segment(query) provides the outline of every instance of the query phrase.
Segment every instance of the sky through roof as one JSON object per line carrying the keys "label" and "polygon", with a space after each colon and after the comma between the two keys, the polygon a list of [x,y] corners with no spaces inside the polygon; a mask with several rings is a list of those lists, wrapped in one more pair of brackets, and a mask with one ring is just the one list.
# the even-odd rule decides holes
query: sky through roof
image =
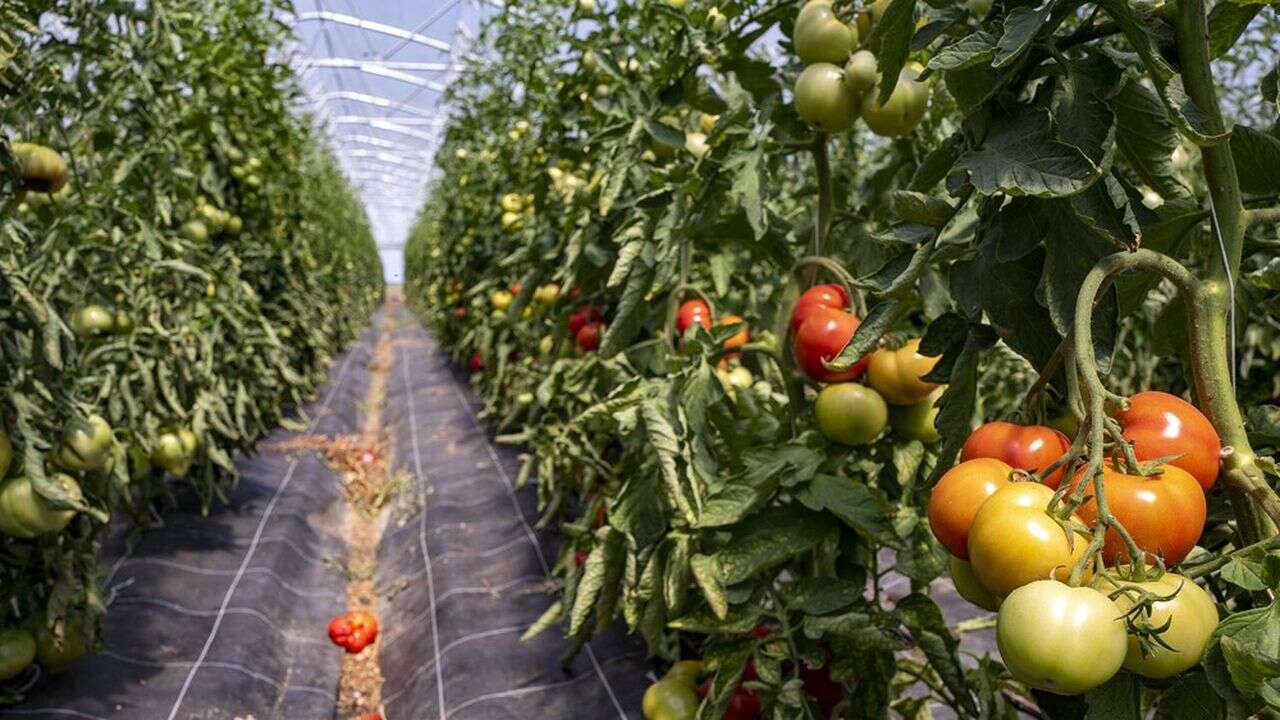
{"label": "sky through roof", "polygon": [[445,123],[446,110],[441,104],[444,89],[462,68],[462,62],[482,21],[502,9],[499,0],[435,0],[431,2],[407,2],[403,0],[296,0],[293,23],[297,39],[295,67],[309,99],[307,108],[324,128],[343,171],[365,204],[389,282],[401,282],[404,244],[409,228],[423,202],[435,150]]}

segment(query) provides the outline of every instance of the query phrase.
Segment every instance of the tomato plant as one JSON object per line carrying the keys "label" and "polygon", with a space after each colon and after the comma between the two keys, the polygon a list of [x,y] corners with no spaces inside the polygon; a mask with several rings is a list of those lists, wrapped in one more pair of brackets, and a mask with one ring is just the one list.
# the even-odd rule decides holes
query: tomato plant
{"label": "tomato plant", "polygon": [[[776,3],[738,1],[714,4],[623,3],[587,9],[530,2],[485,24],[483,37],[498,40],[446,93],[455,106],[435,159],[438,175],[406,247],[406,299],[455,359],[500,358],[553,337],[547,351],[471,377],[493,431],[525,448],[522,479],[537,480],[544,523],[565,533],[559,602],[537,626],[584,644],[611,621],[623,622],[664,663],[696,651],[705,663],[702,716],[719,719],[736,707],[764,717],[818,718],[832,709],[803,682],[819,666],[845,693],[833,713],[913,716],[926,707],[960,717],[1058,716],[1081,705],[1029,692],[1013,662],[969,662],[957,644],[947,577],[968,600],[989,610],[1020,588],[1052,577],[1064,588],[1105,588],[1131,573],[1106,563],[1108,538],[1129,531],[1117,479],[1116,503],[1096,503],[1109,478],[1052,492],[1078,473],[1091,477],[1133,441],[1137,462],[1208,449],[1217,478],[1197,551],[1178,568],[1239,619],[1210,640],[1203,662],[1164,684],[1122,673],[1082,704],[1143,697],[1140,707],[1106,705],[1121,720],[1181,710],[1177,687],[1194,687],[1211,717],[1246,717],[1267,707],[1257,692],[1239,689],[1221,668],[1280,662],[1257,645],[1248,613],[1266,610],[1280,504],[1271,475],[1280,427],[1275,416],[1278,302],[1271,247],[1280,208],[1275,166],[1274,13],[1267,7],[1219,6],[939,4],[900,1]],[[450,314],[513,282],[529,287],[554,282],[610,316],[593,353],[577,353],[573,306],[552,302],[525,318],[518,297],[503,317]],[[1148,456],[1137,396],[1154,388],[1190,398],[1219,438]],[[986,500],[930,530],[933,506],[948,500],[947,474],[982,458],[1044,483],[1006,482]],[[501,229],[501,199],[511,192],[538,210],[515,218],[519,232]],[[738,346],[712,306],[752,318],[750,340]],[[1156,644],[1138,609],[1117,624]],[[538,394],[536,418],[519,407],[521,393]],[[889,433],[869,392],[888,402]],[[912,354],[895,352],[899,338],[918,338]],[[528,131],[511,136],[513,118],[528,119]],[[919,678],[910,693],[895,678]]]}

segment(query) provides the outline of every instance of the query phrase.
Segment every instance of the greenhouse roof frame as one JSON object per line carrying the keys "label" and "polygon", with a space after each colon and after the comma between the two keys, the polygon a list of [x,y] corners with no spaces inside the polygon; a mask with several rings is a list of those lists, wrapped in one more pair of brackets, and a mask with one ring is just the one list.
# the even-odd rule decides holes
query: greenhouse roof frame
{"label": "greenhouse roof frame", "polygon": [[417,213],[425,201],[426,186],[433,174],[432,159],[447,123],[448,109],[442,105],[446,87],[467,68],[464,60],[478,52],[473,45],[481,23],[505,8],[500,0],[440,0],[425,4],[402,3],[397,0],[296,0],[296,11],[288,20],[298,40],[293,49],[293,65],[306,96],[299,110],[313,115],[340,166],[368,212],[390,281],[399,282],[404,242]]}

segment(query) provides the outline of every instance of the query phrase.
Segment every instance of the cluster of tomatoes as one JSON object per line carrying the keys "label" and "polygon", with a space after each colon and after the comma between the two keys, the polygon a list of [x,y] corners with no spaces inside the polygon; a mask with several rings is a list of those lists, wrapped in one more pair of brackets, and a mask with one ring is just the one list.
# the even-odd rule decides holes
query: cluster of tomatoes
{"label": "cluster of tomatoes", "polygon": [[358,654],[377,640],[379,628],[377,620],[371,613],[361,610],[354,610],[331,619],[328,626],[328,634],[333,643],[341,647],[349,654]]}
{"label": "cluster of tomatoes", "polygon": [[593,352],[597,350],[606,328],[601,310],[594,305],[586,304],[576,308],[567,319],[566,326],[569,336],[573,338],[578,348],[583,352]]}
{"label": "cluster of tomatoes", "polygon": [[[699,706],[711,692],[713,679],[708,678],[699,683],[699,678],[704,672],[703,662],[696,660],[683,660],[674,664],[664,677],[654,683],[646,690],[642,704],[645,720],[693,720]],[[824,644],[821,649],[824,663],[821,668],[801,667],[798,674],[806,699],[819,710],[822,717],[831,717],[836,707],[846,696],[845,686],[830,675],[831,651]],[[762,707],[761,697],[748,686],[759,679],[753,660],[748,659],[739,682],[734,688],[721,720],[756,720],[760,715]],[[775,630],[761,625],[752,630],[751,635],[756,641],[764,641],[775,636]],[[790,663],[784,663],[784,673],[790,670]]]}
{"label": "cluster of tomatoes", "polygon": [[848,130],[860,116],[872,132],[885,137],[897,137],[911,132],[924,118],[930,88],[919,79],[924,67],[914,62],[903,67],[887,100],[880,102],[879,70],[877,58],[870,49],[859,49],[859,40],[869,38],[873,27],[887,7],[888,2],[876,2],[852,24],[845,23],[838,16],[830,0],[809,0],[801,9],[796,19],[792,38],[795,51],[806,66],[798,78],[794,89],[795,107],[801,118],[823,132],[833,133]]}
{"label": "cluster of tomatoes", "polygon": [[[942,387],[923,379],[933,368],[938,358],[920,355],[918,337],[898,347],[878,349],[843,370],[833,370],[827,366],[851,340],[860,324],[860,318],[849,310],[849,293],[841,284],[826,284],[813,287],[803,293],[793,307],[790,323],[793,340],[792,349],[797,365],[811,379],[825,385],[818,395],[815,408],[819,430],[831,441],[850,446],[866,445],[876,440],[890,424],[895,433],[903,438],[931,442],[940,439],[933,424],[936,413],[934,405]],[[866,378],[865,385],[856,381]]]}
{"label": "cluster of tomatoes", "polygon": [[[979,427],[965,442],[960,463],[943,475],[933,490],[928,509],[929,523],[936,537],[951,555],[951,572],[959,593],[975,605],[998,612],[997,638],[1002,657],[1013,675],[1031,686],[1062,694],[1082,693],[1105,682],[1123,667],[1145,677],[1164,679],[1197,665],[1219,618],[1212,597],[1190,579],[1155,567],[1135,578],[1126,542],[1109,526],[1100,555],[1104,571],[1084,556],[1089,542],[1084,529],[1097,527],[1099,516],[1091,485],[1083,488],[1084,500],[1067,519],[1049,510],[1061,483],[1068,500],[1082,483],[1091,483],[1087,463],[1068,463],[1070,443],[1064,434],[1045,426],[992,422]],[[1161,391],[1135,394],[1115,417],[1137,463],[1131,466],[1121,447],[1103,463],[1102,476],[1110,515],[1126,529],[1138,549],[1170,568],[1182,562],[1196,545],[1206,523],[1205,493],[1217,478],[1220,440],[1210,421],[1191,404]],[[1136,626],[1155,630],[1151,633],[1136,632],[1124,617],[1150,596]],[[1081,588],[1066,584],[1077,563],[1084,568]]]}
{"label": "cluster of tomatoes", "polygon": [[56,674],[63,672],[87,652],[90,635],[87,616],[79,612],[68,614],[65,618],[61,637],[55,636],[42,616],[34,616],[25,626],[8,628],[0,632],[0,683],[15,678],[37,662],[45,673]]}

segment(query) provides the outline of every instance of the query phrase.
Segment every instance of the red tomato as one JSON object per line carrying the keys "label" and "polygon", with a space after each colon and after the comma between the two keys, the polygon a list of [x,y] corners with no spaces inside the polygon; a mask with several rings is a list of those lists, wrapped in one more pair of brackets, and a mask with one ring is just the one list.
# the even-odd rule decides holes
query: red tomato
{"label": "red tomato", "polygon": [[518,283],[510,285],[510,292],[514,295],[519,295],[523,288],[522,284]]}
{"label": "red tomato", "polygon": [[583,567],[589,556],[589,552],[585,550],[577,550],[574,554],[574,559],[576,567]]}
{"label": "red tomato", "polygon": [[[1108,508],[1113,516],[1126,528],[1141,550],[1162,556],[1166,565],[1175,565],[1181,562],[1195,545],[1203,530],[1206,519],[1206,503],[1203,491],[1195,478],[1181,468],[1171,465],[1163,465],[1161,474],[1149,476],[1130,475],[1108,460],[1104,467],[1104,483]],[[1115,530],[1108,530],[1103,549],[1104,562],[1109,566],[1128,562],[1128,550]],[[1091,486],[1087,491],[1089,499],[1076,512],[1091,527],[1096,524],[1097,510]],[[1072,490],[1082,480],[1085,470],[1075,473],[1071,482]]]}
{"label": "red tomato", "polygon": [[761,708],[761,702],[757,694],[740,685],[735,690],[722,720],[756,720]]}
{"label": "red tomato", "polygon": [[478,351],[475,351],[471,356],[469,362],[469,367],[472,372],[478,372],[483,370],[485,366],[482,354]]}
{"label": "red tomato", "polygon": [[952,555],[964,560],[968,559],[968,541],[969,529],[981,505],[1001,487],[1009,483],[1009,477],[1014,469],[1002,461],[992,458],[979,458],[960,463],[946,472],[932,490],[928,507],[928,518],[931,529],[940,542]]}
{"label": "red tomato", "polygon": [[686,330],[696,324],[701,325],[705,330],[710,330],[712,325],[711,311],[707,303],[700,299],[693,299],[683,302],[679,307],[676,319],[676,328],[679,335],[683,337]]}
{"label": "red tomato", "polygon": [[[1070,448],[1070,442],[1066,436],[1052,428],[1040,425],[1022,426],[1000,420],[984,424],[972,433],[963,446],[960,460],[964,461],[980,458],[994,458],[1002,461],[1013,467],[1031,472],[1042,470],[1060,458]],[[1044,484],[1055,489],[1059,486],[1066,469],[1060,467],[1044,480]]]}
{"label": "red tomato", "polygon": [[462,319],[467,316],[467,309],[464,307],[458,307],[453,309],[453,314],[455,318]]}
{"label": "red tomato", "polygon": [[810,288],[800,295],[792,310],[790,329],[794,333],[813,311],[820,308],[846,309],[849,304],[849,296],[844,286],[837,284],[825,284]]}
{"label": "red tomato", "polygon": [[600,339],[604,332],[604,326],[602,322],[594,321],[586,324],[578,331],[575,337],[576,342],[579,348],[587,352],[595,351],[599,347]]}
{"label": "red tomato", "polygon": [[827,646],[823,645],[822,650],[824,664],[822,668],[818,669],[811,668],[803,664],[799,673],[806,694],[820,710],[823,717],[831,717],[836,705],[845,698],[845,688],[843,684],[833,679],[830,674],[831,652]]}
{"label": "red tomato", "polygon": [[570,335],[576,337],[578,333],[587,323],[603,321],[603,317],[599,309],[590,305],[584,305],[574,310],[569,317],[567,327]]}
{"label": "red tomato", "polygon": [[1122,425],[1124,438],[1133,443],[1136,456],[1142,461],[1175,455],[1182,456],[1168,463],[1187,471],[1206,491],[1215,483],[1219,470],[1221,440],[1216,430],[1207,418],[1194,406],[1178,397],[1158,391],[1148,391],[1131,396],[1129,409],[1116,414],[1116,420]]}
{"label": "red tomato", "polygon": [[331,641],[342,647],[349,653],[353,654],[361,652],[364,648],[376,641],[378,633],[378,624],[373,615],[365,611],[351,611],[330,621],[328,631]]}
{"label": "red tomato", "polygon": [[860,323],[860,318],[850,313],[832,308],[815,308],[801,325],[794,338],[794,352],[798,365],[812,379],[825,383],[855,380],[863,375],[869,362],[869,357],[863,357],[852,366],[841,372],[830,371],[824,367],[823,361],[829,361],[838,355],[851,339]]}

